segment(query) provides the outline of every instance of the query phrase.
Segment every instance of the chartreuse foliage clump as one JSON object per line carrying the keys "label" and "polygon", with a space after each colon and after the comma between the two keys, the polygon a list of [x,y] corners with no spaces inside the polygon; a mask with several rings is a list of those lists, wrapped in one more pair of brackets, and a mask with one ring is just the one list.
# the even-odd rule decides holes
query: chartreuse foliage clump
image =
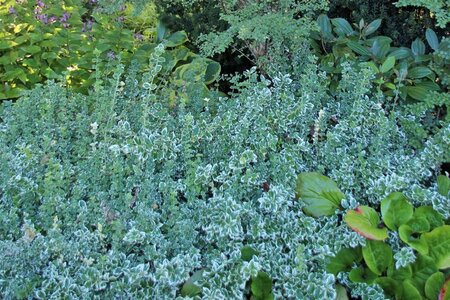
{"label": "chartreuse foliage clump", "polygon": [[[351,288],[360,283],[370,284],[376,284],[382,288],[386,296],[392,299],[448,299],[450,295],[448,289],[448,278],[450,278],[450,229],[449,220],[445,220],[432,206],[425,205],[415,208],[401,192],[394,192],[381,200],[379,208],[381,215],[374,209],[368,206],[360,205],[353,209],[348,210],[345,214],[343,220],[354,232],[365,238],[365,243],[357,247],[343,248],[332,257],[327,258],[326,270],[335,276],[339,274],[338,278],[341,283]],[[335,183],[327,177],[316,173],[301,173],[298,177],[297,190],[301,201],[305,203],[304,212],[318,217],[332,214],[341,207],[340,201],[330,204],[334,194],[340,193]],[[440,195],[448,197],[450,190],[448,177],[441,175],[438,179],[438,191]],[[326,205],[330,210],[320,209]],[[329,193],[323,193],[326,188]]]}

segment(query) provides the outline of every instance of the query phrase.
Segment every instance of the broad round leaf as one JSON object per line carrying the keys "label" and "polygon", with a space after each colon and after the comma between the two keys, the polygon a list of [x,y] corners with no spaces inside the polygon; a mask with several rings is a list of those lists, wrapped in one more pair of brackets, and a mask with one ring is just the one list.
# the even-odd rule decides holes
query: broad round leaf
{"label": "broad round leaf", "polygon": [[387,277],[378,277],[375,281],[376,284],[380,285],[384,292],[393,299],[399,299],[402,293],[402,288],[401,284],[397,281],[391,278]]}
{"label": "broad round leaf", "polygon": [[366,246],[362,247],[362,252],[365,262],[372,272],[380,276],[388,267],[393,261],[393,253],[389,245],[383,242],[379,241],[368,240],[370,241],[366,241]]}
{"label": "broad round leaf", "polygon": [[344,248],[339,251],[334,257],[330,257],[326,267],[327,272],[332,273],[330,274],[336,275],[342,271],[349,271],[354,263],[361,261],[362,257],[360,248]]}
{"label": "broad round leaf", "polygon": [[383,240],[388,237],[387,228],[378,228],[380,220],[376,211],[368,206],[360,206],[354,210],[348,211],[345,216],[344,219],[348,226],[354,230],[354,231],[370,240]]}
{"label": "broad round leaf", "polygon": [[349,299],[347,295],[347,291],[346,291],[345,287],[339,284],[337,284],[335,288],[336,290],[336,300],[347,300]]}
{"label": "broad round leaf", "polygon": [[352,282],[359,283],[365,283],[372,284],[374,281],[378,276],[378,275],[372,272],[369,268],[358,267],[353,269],[352,269],[349,274],[349,278]]}
{"label": "broad round leaf", "polygon": [[427,280],[425,284],[425,294],[428,299],[438,299],[439,293],[441,288],[445,281],[444,273],[440,272],[435,272],[437,273],[432,274]]}
{"label": "broad round leaf", "polygon": [[304,212],[315,217],[318,217],[333,214],[340,205],[341,201],[344,197],[344,194],[340,192],[335,182],[329,178],[318,173],[312,172],[310,173],[302,173],[298,176],[296,188],[297,197],[307,205],[303,208]]}
{"label": "broad round leaf", "polygon": [[425,240],[422,237],[421,238],[413,236],[419,234],[413,230],[409,225],[405,224],[399,227],[399,235],[401,240],[407,244],[412,248],[416,250],[422,254],[428,254],[429,247]]}
{"label": "broad round leaf", "polygon": [[205,72],[204,79],[204,83],[206,84],[210,84],[217,80],[218,76],[219,77],[221,69],[221,65],[218,63],[212,60],[209,60],[208,58],[207,63],[208,63],[207,68]]}
{"label": "broad round leaf", "polygon": [[269,295],[271,293],[272,287],[272,280],[268,274],[260,271],[257,276],[252,279],[251,287],[252,293],[255,297],[262,298]]}
{"label": "broad round leaf", "polygon": [[424,233],[422,236],[424,240],[428,245],[429,249],[429,256],[433,258],[436,264],[439,269],[445,269],[450,268],[450,225],[444,225],[434,229],[434,230],[428,233]]}
{"label": "broad round leaf", "polygon": [[167,38],[165,46],[168,47],[175,47],[184,44],[188,39],[187,35],[185,31],[179,31],[172,34]]}
{"label": "broad round leaf", "polygon": [[425,218],[429,224],[430,227],[429,230],[432,230],[437,227],[444,225],[443,219],[441,215],[430,206],[422,206],[415,209],[414,216],[413,218]]}
{"label": "broad round leaf", "polygon": [[430,276],[438,271],[437,267],[432,258],[419,254],[417,255],[416,261],[412,264],[412,268],[413,274],[410,280],[418,290],[422,293],[424,293],[425,284]]}
{"label": "broad round leaf", "polygon": [[383,221],[390,230],[396,231],[400,225],[405,224],[413,215],[413,206],[409,203],[407,199],[402,193],[398,192],[393,192],[381,201],[381,213]]}
{"label": "broad round leaf", "polygon": [[450,300],[450,276],[445,282],[441,288],[440,291],[438,300]]}
{"label": "broad round leaf", "polygon": [[439,175],[437,179],[438,192],[443,196],[447,197],[449,193],[450,189],[450,178],[444,175]]}
{"label": "broad round leaf", "polygon": [[408,280],[407,280],[402,283],[403,288],[403,298],[401,299],[416,300],[422,300],[422,297],[420,293],[414,285]]}

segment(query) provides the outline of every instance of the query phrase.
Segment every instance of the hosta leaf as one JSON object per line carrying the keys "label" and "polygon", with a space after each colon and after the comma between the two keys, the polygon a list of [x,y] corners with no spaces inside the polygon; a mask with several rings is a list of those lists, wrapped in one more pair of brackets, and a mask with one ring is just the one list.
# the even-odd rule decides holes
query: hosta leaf
{"label": "hosta leaf", "polygon": [[332,24],[334,25],[336,30],[338,34],[342,33],[346,35],[352,34],[354,30],[348,21],[342,18],[335,18],[331,20]]}
{"label": "hosta leaf", "polygon": [[438,299],[439,293],[441,288],[445,281],[444,273],[440,272],[435,272],[437,273],[432,274],[427,280],[425,284],[425,294],[428,299]]}
{"label": "hosta leaf", "polygon": [[425,54],[425,44],[418,38],[417,38],[412,42],[411,49],[412,51],[415,56],[417,56]]}
{"label": "hosta leaf", "polygon": [[437,185],[439,194],[446,197],[448,196],[450,189],[450,178],[444,175],[439,175],[437,179]]}
{"label": "hosta leaf", "polygon": [[421,66],[417,67],[415,67],[409,70],[408,73],[408,77],[411,78],[422,78],[427,76],[433,73],[429,68]]}
{"label": "hosta leaf", "polygon": [[382,21],[381,19],[377,19],[368,24],[368,25],[363,31],[363,35],[366,36],[367,36],[373,33],[380,27]]}
{"label": "hosta leaf", "polygon": [[386,228],[378,228],[380,220],[376,211],[370,207],[364,206],[360,206],[354,210],[348,211],[345,216],[344,219],[348,226],[354,230],[354,231],[370,240],[385,240],[388,236]]}
{"label": "hosta leaf", "polygon": [[335,257],[330,257],[326,267],[327,272],[336,275],[342,271],[349,271],[352,267],[353,263],[361,261],[362,257],[360,248],[344,248],[337,253]]}
{"label": "hosta leaf", "polygon": [[370,270],[376,274],[379,275],[386,270],[393,260],[393,254],[391,249],[389,245],[383,242],[379,241],[367,240],[366,245],[362,249],[362,253],[365,261]]}
{"label": "hosta leaf", "polygon": [[423,254],[427,254],[428,252],[428,244],[422,239],[424,238],[419,238],[418,233],[413,230],[409,225],[405,224],[399,227],[399,235],[401,240],[406,243],[412,248]]}
{"label": "hosta leaf", "polygon": [[206,84],[210,84],[215,81],[216,81],[220,74],[221,69],[221,65],[218,63],[212,60],[209,60],[208,58],[207,63],[208,63],[207,68],[205,72],[204,79],[204,83]]}
{"label": "hosta leaf", "polygon": [[382,218],[387,227],[392,230],[396,231],[400,225],[405,224],[413,215],[413,207],[402,193],[398,192],[393,192],[381,201],[381,212]]}
{"label": "hosta leaf", "polygon": [[427,41],[431,48],[436,51],[439,47],[439,42],[438,38],[436,34],[432,29],[428,28],[425,33]]}
{"label": "hosta leaf", "polygon": [[436,264],[439,269],[443,269],[450,268],[450,225],[444,225],[434,229],[434,230],[428,233],[425,233],[422,235],[424,240],[429,246],[429,256],[433,258]]}
{"label": "hosta leaf", "polygon": [[344,197],[344,194],[340,192],[335,182],[329,178],[320,174],[313,172],[309,173],[302,173],[298,176],[296,188],[297,198],[300,198],[306,205],[304,208],[305,213],[309,214],[315,217],[318,217],[333,214],[340,205],[341,201]]}
{"label": "hosta leaf", "polygon": [[185,31],[179,31],[172,34],[167,38],[166,42],[166,46],[169,47],[175,47],[184,44],[188,39],[187,35]]}

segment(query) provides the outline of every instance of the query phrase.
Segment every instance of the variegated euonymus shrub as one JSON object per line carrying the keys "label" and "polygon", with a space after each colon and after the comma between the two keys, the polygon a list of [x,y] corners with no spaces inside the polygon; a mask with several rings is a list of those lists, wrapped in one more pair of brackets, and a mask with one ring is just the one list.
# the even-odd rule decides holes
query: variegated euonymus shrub
{"label": "variegated euonymus shrub", "polygon": [[[315,219],[303,213],[303,203],[295,200],[296,177],[301,172],[318,171],[332,178],[346,197],[341,204],[346,208],[367,204],[372,205],[393,191],[403,192],[413,204],[431,205],[448,219],[449,200],[437,193],[434,179],[441,163],[448,159],[450,125],[442,122],[418,150],[408,142],[420,133],[423,109],[386,108],[382,94],[373,94],[370,82],[373,74],[368,70],[346,65],[335,97],[327,93],[326,75],[318,71],[316,59],[308,58],[297,81],[281,74],[270,81],[249,70],[245,80],[235,82],[238,93],[229,98],[192,96],[188,101],[179,101],[176,106],[167,104],[165,87],[151,84],[156,71],[140,80],[133,71],[121,76],[119,67],[115,77],[88,95],[69,94],[56,84],[36,88],[13,104],[4,103],[0,112],[0,248],[0,293],[5,299],[26,298],[49,299],[173,299],[189,295],[206,299],[241,299],[246,295],[259,299],[333,299],[336,295],[334,275],[327,273],[325,258],[344,248],[360,246],[365,240],[340,221],[343,213]],[[383,299],[381,287],[361,283],[350,292],[367,299]],[[408,126],[398,126],[403,120],[416,121]]]}

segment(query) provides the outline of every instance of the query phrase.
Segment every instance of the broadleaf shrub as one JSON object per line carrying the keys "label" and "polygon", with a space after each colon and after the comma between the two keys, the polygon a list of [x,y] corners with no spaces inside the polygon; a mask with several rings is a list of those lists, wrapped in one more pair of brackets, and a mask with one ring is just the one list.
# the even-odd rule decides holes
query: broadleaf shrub
{"label": "broadleaf shrub", "polygon": [[[448,160],[450,126],[446,123],[425,138],[423,149],[415,149],[409,142],[426,123],[421,119],[412,127],[399,126],[403,118],[415,117],[396,107],[385,109],[386,98],[372,89],[373,70],[354,68],[348,63],[343,65],[342,78],[334,96],[329,95],[326,73],[321,72],[315,57],[307,57],[302,73],[293,78],[280,74],[270,80],[250,69],[241,79],[232,82],[238,92],[228,98],[212,90],[206,99],[201,93],[193,93],[183,100],[183,95],[175,94],[176,106],[166,105],[172,86],[158,83],[158,74],[163,68],[157,59],[165,53],[162,47],[154,56],[145,75],[139,76],[136,65],[124,74],[120,64],[113,75],[94,85],[95,89],[89,94],[69,94],[57,83],[36,87],[14,103],[2,103],[0,130],[0,247],[4,257],[0,262],[0,293],[7,298],[82,298],[173,298],[180,297],[241,299],[245,296],[306,299],[333,299],[336,295],[335,276],[327,272],[325,258],[342,249],[364,245],[364,239],[341,222],[342,214],[312,218],[304,213],[302,201],[295,201],[297,173],[319,171],[334,180],[345,198],[339,200],[343,209],[375,205],[392,191],[402,191],[414,205],[430,205],[448,219],[448,197],[441,195],[429,181],[434,179],[439,165]],[[364,283],[348,284],[345,278],[337,277],[352,295],[382,299],[384,295],[381,287]],[[252,248],[251,254],[243,256],[243,247]],[[259,281],[272,284],[271,288],[259,286]],[[393,257],[398,256],[400,249],[393,247]]]}

